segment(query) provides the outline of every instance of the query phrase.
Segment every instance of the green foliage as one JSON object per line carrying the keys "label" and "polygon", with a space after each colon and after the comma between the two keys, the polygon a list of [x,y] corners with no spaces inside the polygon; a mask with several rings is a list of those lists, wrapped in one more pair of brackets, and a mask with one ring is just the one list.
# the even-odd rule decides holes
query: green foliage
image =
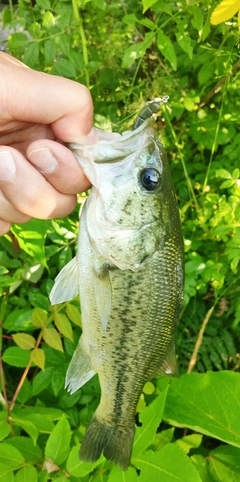
{"label": "green foliage", "polygon": [[[55,275],[74,256],[78,227],[78,208],[66,219],[50,221],[32,220],[24,225],[15,225],[9,234],[0,239],[0,482],[49,482],[87,482],[174,481],[193,482],[240,481],[239,371],[240,303],[239,275],[240,257],[240,194],[239,161],[240,144],[238,31],[236,17],[217,26],[210,25],[211,14],[218,2],[172,2],[157,0],[110,2],[91,0],[38,0],[34,3],[20,0],[13,6],[4,7],[1,13],[3,25],[11,30],[7,43],[8,51],[34,69],[66,77],[85,84],[91,89],[95,108],[95,126],[122,131],[132,127],[133,117],[148,100],[168,94],[171,100],[163,109],[156,125],[169,155],[170,166],[179,204],[183,227],[186,263],[185,298],[176,341],[181,377],[175,380],[158,379],[145,385],[138,406],[137,426],[131,466],[125,474],[102,457],[94,464],[83,463],[77,456],[85,429],[98,403],[101,394],[96,376],[72,396],[64,390],[66,371],[81,333],[81,316],[78,300],[51,307],[49,297]],[[182,374],[193,369],[202,373]],[[79,204],[84,200],[85,194],[79,197]]]}

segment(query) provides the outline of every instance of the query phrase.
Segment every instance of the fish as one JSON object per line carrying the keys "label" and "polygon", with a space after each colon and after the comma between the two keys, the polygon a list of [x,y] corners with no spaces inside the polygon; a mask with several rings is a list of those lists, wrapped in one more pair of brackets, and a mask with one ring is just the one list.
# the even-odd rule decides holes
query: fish
{"label": "fish", "polygon": [[178,206],[165,150],[154,128],[155,114],[165,100],[160,98],[148,103],[140,112],[134,124],[133,130],[120,134],[97,130],[99,141],[93,145],[70,144],[71,149],[92,186],[90,194],[81,211],[77,255],[62,270],[57,277],[50,295],[51,304],[68,301],[80,294],[82,321],[82,334],[66,374],[66,388],[73,394],[97,373],[100,381],[101,393],[100,402],[86,431],[81,445],[79,457],[82,461],[95,462],[102,454],[125,471],[130,466],[135,430],[136,407],[144,385],[151,378],[168,374],[177,375],[177,364],[175,350],[175,335],[183,298],[183,241]]}

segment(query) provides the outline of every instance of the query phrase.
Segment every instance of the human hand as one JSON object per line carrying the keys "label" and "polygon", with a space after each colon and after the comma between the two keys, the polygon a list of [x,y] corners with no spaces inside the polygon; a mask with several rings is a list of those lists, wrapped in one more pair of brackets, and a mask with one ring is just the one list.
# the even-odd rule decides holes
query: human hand
{"label": "human hand", "polygon": [[0,52],[0,204],[0,235],[7,233],[12,223],[25,223],[32,217],[43,219],[66,216],[74,209],[76,202],[76,194],[90,188],[89,184],[72,152],[63,144],[64,142],[93,143],[97,141],[96,135],[92,129],[93,108],[90,93],[85,86],[67,79],[32,70],[17,60],[7,54]]}

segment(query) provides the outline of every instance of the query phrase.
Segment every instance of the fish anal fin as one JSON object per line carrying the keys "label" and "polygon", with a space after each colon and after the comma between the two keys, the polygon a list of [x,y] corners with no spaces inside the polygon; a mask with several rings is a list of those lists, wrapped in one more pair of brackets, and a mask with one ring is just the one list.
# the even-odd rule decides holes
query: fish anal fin
{"label": "fish anal fin", "polygon": [[178,368],[175,350],[175,345],[172,345],[164,361],[160,366],[157,371],[156,376],[164,376],[168,375],[177,377],[179,376],[178,372]]}
{"label": "fish anal fin", "polygon": [[53,287],[50,293],[50,300],[52,305],[60,303],[71,300],[77,296],[79,292],[78,281],[78,271],[77,260],[75,256],[60,272],[57,276]]}
{"label": "fish anal fin", "polygon": [[105,264],[100,268],[94,268],[94,277],[95,297],[97,309],[100,319],[102,327],[104,333],[106,332],[109,316],[111,311],[112,297],[111,288],[111,284],[109,272],[109,268]]}
{"label": "fish anal fin", "polygon": [[89,380],[94,376],[95,372],[92,367],[91,361],[86,349],[85,350],[83,335],[81,336],[78,346],[76,348],[66,374],[65,386],[71,394],[75,392],[85,384]]}

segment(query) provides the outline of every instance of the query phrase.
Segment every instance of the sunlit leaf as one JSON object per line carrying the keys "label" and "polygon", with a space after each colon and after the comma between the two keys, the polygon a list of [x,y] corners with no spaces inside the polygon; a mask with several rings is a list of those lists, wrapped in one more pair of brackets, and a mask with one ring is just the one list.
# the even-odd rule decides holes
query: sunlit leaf
{"label": "sunlit leaf", "polygon": [[31,353],[31,358],[32,362],[36,364],[37,366],[43,370],[44,370],[45,364],[45,354],[43,349],[39,348],[35,348]]}
{"label": "sunlit leaf", "polygon": [[58,332],[55,328],[46,328],[44,327],[42,332],[44,341],[50,346],[55,349],[61,351],[63,351],[63,347],[62,345],[61,338]]}
{"label": "sunlit leaf", "polygon": [[56,465],[60,464],[65,461],[68,455],[70,446],[71,434],[70,426],[67,420],[65,414],[59,421],[54,428],[50,436],[47,441],[45,452],[46,459],[51,459]]}
{"label": "sunlit leaf", "polygon": [[12,335],[15,342],[19,347],[25,350],[28,350],[34,348],[36,341],[33,336],[23,333],[18,333]]}

